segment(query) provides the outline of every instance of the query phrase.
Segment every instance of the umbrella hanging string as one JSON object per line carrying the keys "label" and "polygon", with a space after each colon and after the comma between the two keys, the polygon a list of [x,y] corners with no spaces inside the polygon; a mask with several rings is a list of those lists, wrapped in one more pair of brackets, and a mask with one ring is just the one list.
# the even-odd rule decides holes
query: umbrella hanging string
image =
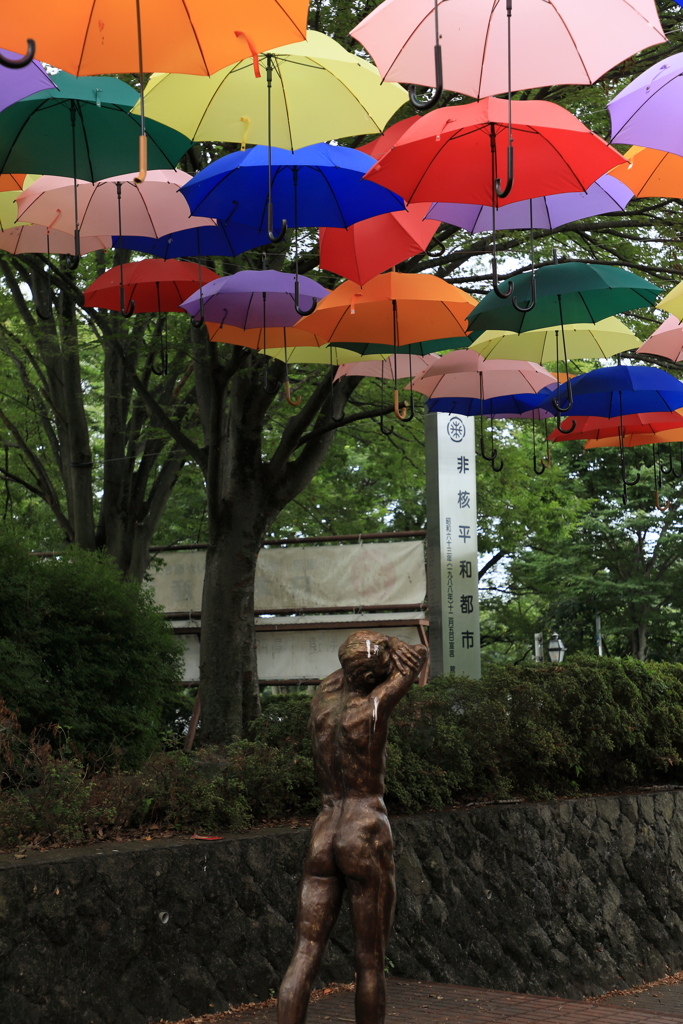
{"label": "umbrella hanging string", "polygon": [[74,196],[74,245],[75,251],[74,256],[77,261],[80,256],[80,228],[78,212],[77,181],[76,133],[76,104],[72,99],[71,104],[72,148],[73,182]]}

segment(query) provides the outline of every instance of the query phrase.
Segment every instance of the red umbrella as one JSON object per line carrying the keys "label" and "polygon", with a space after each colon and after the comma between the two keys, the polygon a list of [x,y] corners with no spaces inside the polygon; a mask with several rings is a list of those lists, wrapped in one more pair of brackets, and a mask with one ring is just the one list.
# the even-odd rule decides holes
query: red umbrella
{"label": "red umbrella", "polygon": [[555,429],[549,436],[549,441],[586,440],[596,440],[636,434],[651,435],[667,430],[683,427],[683,418],[678,411],[668,413],[664,412],[629,414],[610,418],[589,416],[578,416],[574,417],[575,427],[570,431],[562,431]]}
{"label": "red umbrella", "polygon": [[110,269],[98,277],[84,292],[85,306],[113,310],[127,310],[129,315],[133,312],[183,312],[178,306],[203,285],[219,277],[215,272],[198,264],[182,262],[178,260],[145,259]]}
{"label": "red umbrella", "polygon": [[389,213],[357,222],[346,229],[329,227],[320,229],[320,266],[350,280],[362,285],[384,271],[410,257],[425,251],[441,222],[423,220],[430,208],[429,203],[417,203],[409,206],[407,210]]}
{"label": "red umbrella", "polygon": [[545,101],[516,101],[512,103],[512,124],[515,146],[514,185],[506,197],[496,197],[494,184],[507,160],[508,104],[503,99],[489,98],[479,102],[439,108],[421,117],[396,140],[395,144],[364,177],[401,194],[408,202],[435,201],[502,205],[540,196],[585,190],[599,177],[625,160],[621,155],[585,126],[566,109]]}

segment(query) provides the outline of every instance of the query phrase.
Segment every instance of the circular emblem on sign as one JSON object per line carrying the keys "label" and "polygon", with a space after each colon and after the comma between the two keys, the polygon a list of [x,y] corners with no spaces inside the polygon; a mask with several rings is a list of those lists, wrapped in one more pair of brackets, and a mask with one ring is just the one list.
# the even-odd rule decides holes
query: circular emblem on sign
{"label": "circular emblem on sign", "polygon": [[451,416],[448,422],[447,429],[448,434],[451,440],[455,442],[460,442],[465,438],[466,432],[466,426],[464,420],[458,416]]}

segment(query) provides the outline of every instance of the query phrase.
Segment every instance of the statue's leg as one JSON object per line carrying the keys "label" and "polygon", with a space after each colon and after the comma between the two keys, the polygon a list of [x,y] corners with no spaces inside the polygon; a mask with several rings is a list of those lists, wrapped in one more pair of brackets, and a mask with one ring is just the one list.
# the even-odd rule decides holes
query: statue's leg
{"label": "statue's leg", "polygon": [[395,874],[390,840],[388,847],[375,849],[373,858],[362,858],[362,873],[357,871],[354,878],[347,876],[347,882],[355,944],[356,980],[356,1024],[384,1024],[386,1008],[386,991],[384,973],[385,952],[391,929],[395,904]]}
{"label": "statue's leg", "polygon": [[313,876],[305,873],[299,896],[294,955],[280,987],[278,997],[278,1024],[301,1024],[305,1021],[312,983],[317,973],[333,926],[340,910],[344,888],[344,879],[337,873],[330,876]]}

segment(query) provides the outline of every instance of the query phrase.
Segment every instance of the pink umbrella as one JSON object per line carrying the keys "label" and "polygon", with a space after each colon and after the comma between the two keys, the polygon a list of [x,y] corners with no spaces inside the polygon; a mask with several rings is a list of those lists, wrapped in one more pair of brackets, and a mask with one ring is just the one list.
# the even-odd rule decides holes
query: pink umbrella
{"label": "pink umbrella", "polygon": [[[30,253],[63,254],[75,255],[74,235],[56,230],[49,231],[46,227],[39,225],[18,225],[0,233],[0,250],[15,254]],[[111,248],[112,236],[80,236],[80,252],[84,254],[98,250]]]}
{"label": "pink umbrella", "polygon": [[439,357],[433,353],[423,356],[403,354],[398,354],[394,357],[390,355],[383,359],[354,362],[340,365],[335,376],[335,381],[344,376],[355,376],[374,377],[389,380],[405,379],[428,369]]}
{"label": "pink umbrella", "polygon": [[635,353],[643,355],[658,355],[675,362],[683,361],[683,324],[675,315],[669,315],[665,321],[654,331]]}
{"label": "pink umbrella", "polygon": [[[386,0],[350,32],[369,51],[385,80],[433,87],[441,84],[445,89],[477,98],[508,92],[508,28],[511,54],[511,91],[560,84],[590,84],[631,55],[646,48],[666,42],[654,0],[554,0],[471,0]],[[442,83],[438,83],[435,48],[442,67]]]}
{"label": "pink umbrella", "polygon": [[[191,179],[190,175],[178,170],[154,170],[148,172],[144,182],[135,182],[137,171],[93,182],[77,181],[79,225],[82,234],[93,236],[130,235],[158,237],[187,228],[214,225],[215,221],[208,218],[191,216],[186,200],[177,190]],[[74,187],[72,179],[45,175],[18,196],[17,203],[20,220],[73,232],[76,226],[74,215]]]}
{"label": "pink umbrella", "polygon": [[432,398],[447,397],[479,398],[483,400],[511,394],[536,393],[544,388],[556,383],[556,378],[538,363],[518,360],[485,360],[475,351],[468,349],[449,352],[439,358],[413,380],[412,388]]}

